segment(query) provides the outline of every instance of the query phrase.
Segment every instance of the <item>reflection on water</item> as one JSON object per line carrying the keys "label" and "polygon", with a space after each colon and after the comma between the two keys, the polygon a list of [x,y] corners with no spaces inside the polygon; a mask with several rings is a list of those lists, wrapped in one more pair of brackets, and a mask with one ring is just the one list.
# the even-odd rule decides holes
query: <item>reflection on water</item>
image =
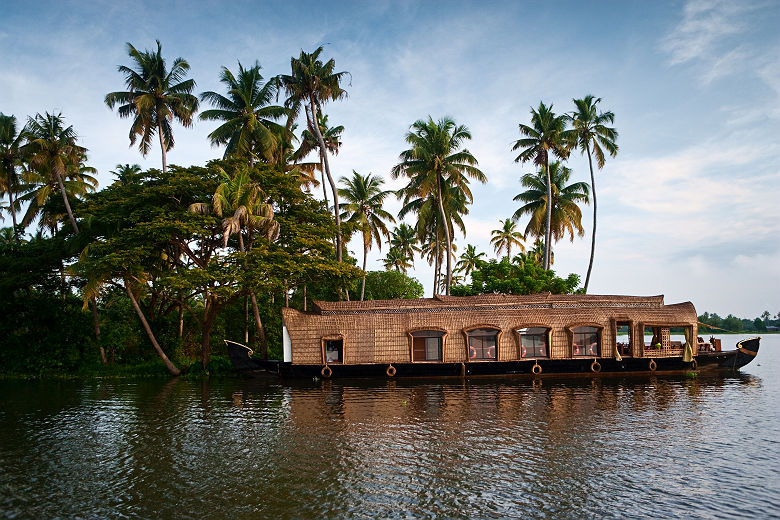
{"label": "reflection on water", "polygon": [[717,377],[548,380],[349,381],[301,382],[290,386],[250,380],[192,381],[0,382],[0,517],[283,518],[389,517],[404,518],[581,518],[585,517],[722,518],[779,515],[780,421],[776,405],[780,390],[777,375],[778,350],[762,346],[760,363],[741,374]]}

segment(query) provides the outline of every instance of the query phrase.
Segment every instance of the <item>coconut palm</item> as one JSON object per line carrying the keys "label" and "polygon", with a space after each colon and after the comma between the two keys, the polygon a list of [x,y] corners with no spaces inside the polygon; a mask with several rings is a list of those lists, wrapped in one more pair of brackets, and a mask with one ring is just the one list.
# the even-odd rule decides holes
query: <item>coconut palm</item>
{"label": "coconut palm", "polygon": [[[540,238],[536,238],[532,248],[528,252],[526,256],[529,259],[539,266],[543,266],[544,258],[544,242]],[[552,266],[554,263],[554,251],[551,250],[550,262]]]}
{"label": "coconut palm", "polygon": [[[567,130],[567,119],[566,115],[558,116],[552,111],[553,105],[547,106],[540,101],[538,109],[531,109],[531,126],[520,124],[519,129],[523,138],[517,140],[511,150],[521,150],[520,154],[515,158],[515,162],[523,162],[532,161],[535,165],[542,168],[547,178],[546,185],[548,189],[546,194],[548,201],[552,196],[549,189],[552,185],[549,173],[550,155],[566,160],[570,153],[567,145],[571,140],[571,135]],[[552,217],[549,210],[545,217],[545,251],[544,268],[549,270],[550,260]]]}
{"label": "coconut palm", "polygon": [[413,227],[405,223],[401,223],[391,234],[391,237],[389,242],[390,246],[397,249],[400,253],[404,255],[408,262],[413,266],[415,253],[421,252],[419,250],[417,233]]}
{"label": "coconut palm", "polygon": [[[71,208],[65,184],[66,179],[87,179],[96,186],[97,182],[89,175],[95,171],[83,166],[83,162],[86,158],[86,149],[76,144],[77,135],[72,126],[65,127],[62,114],[51,114],[46,111],[45,115],[36,114],[35,118],[28,118],[27,124],[22,133],[27,143],[23,148],[31,169],[40,175],[40,181],[47,186],[52,192],[58,189],[62,196],[66,211],[74,231],[78,234],[79,230]],[[42,205],[43,201],[39,196],[38,201]],[[43,199],[49,199],[47,194]],[[29,219],[23,219],[29,224]]]}
{"label": "coconut palm", "polygon": [[386,270],[396,269],[398,271],[406,274],[408,269],[412,267],[408,257],[396,247],[391,247],[383,260],[383,264]]}
{"label": "coconut palm", "polygon": [[341,217],[350,223],[356,224],[357,230],[362,234],[364,255],[363,262],[363,268],[364,274],[361,289],[361,302],[364,298],[366,274],[367,254],[374,241],[381,251],[382,236],[389,238],[389,233],[384,221],[395,222],[394,217],[382,208],[383,203],[390,191],[382,191],[381,187],[384,181],[381,177],[363,176],[354,171],[351,179],[343,177],[339,181],[347,186],[338,190],[340,196],[344,198],[346,202],[340,205]]}
{"label": "coconut palm", "polygon": [[140,165],[127,163],[125,164],[117,164],[114,170],[108,172],[112,174],[116,177],[116,183],[123,185],[127,185],[133,183],[133,178],[139,174],[142,170]]}
{"label": "coconut palm", "polygon": [[233,156],[247,157],[251,166],[258,157],[270,161],[275,150],[279,145],[277,136],[281,134],[284,127],[275,121],[288,113],[283,107],[270,104],[276,94],[277,83],[273,81],[265,83],[260,72],[261,67],[258,62],[246,70],[239,61],[237,74],[233,74],[227,67],[223,67],[220,79],[227,89],[226,96],[212,91],[203,92],[200,96],[201,101],[208,102],[217,108],[202,112],[199,117],[203,120],[210,120],[223,122],[220,126],[208,135],[212,145],[226,145],[224,157]]}
{"label": "coconut palm", "polygon": [[18,239],[18,225],[16,212],[20,209],[18,199],[14,198],[22,190],[22,181],[18,167],[21,165],[23,136],[17,129],[17,122],[15,116],[8,116],[0,113],[0,195],[4,193],[8,195],[9,202],[7,208],[12,218],[14,239]]}
{"label": "coconut palm", "polygon": [[198,110],[198,98],[191,94],[195,86],[194,80],[185,78],[190,67],[186,60],[179,57],[174,60],[169,71],[161,54],[161,43],[157,40],[157,51],[138,51],[132,44],[127,43],[128,53],[133,62],[132,68],[121,64],[118,69],[124,76],[125,84],[128,90],[109,93],[105,98],[105,103],[112,109],[119,104],[118,113],[121,118],[133,117],[129,136],[131,147],[140,138],[139,149],[144,157],[151,150],[153,136],[157,135],[161,148],[163,173],[167,171],[167,162],[166,153],[174,147],[174,138],[171,124],[175,119],[185,127],[191,126],[193,116]]}
{"label": "coconut palm", "polygon": [[[323,154],[319,147],[316,136],[308,130],[304,129],[301,135],[301,143],[299,149],[294,153],[294,158],[298,160],[306,156],[312,151],[316,149],[318,153],[319,161],[319,170],[322,176],[322,181],[324,200],[327,207],[328,205],[328,200],[325,177],[324,160]],[[342,144],[340,139],[345,127],[341,126],[328,127],[328,115],[321,112],[318,115],[318,124],[327,151],[334,155],[338,155],[339,148]]]}
{"label": "coconut palm", "polygon": [[492,237],[490,242],[494,247],[496,254],[500,256],[501,252],[505,250],[507,254],[507,258],[511,258],[511,252],[512,246],[518,246],[522,252],[526,250],[522,242],[525,238],[522,233],[516,230],[516,224],[510,218],[500,221],[502,227],[491,232]]}
{"label": "coconut palm", "polygon": [[447,212],[445,210],[444,198],[445,183],[463,192],[470,203],[473,199],[468,186],[468,177],[486,183],[486,177],[477,167],[478,162],[468,150],[462,147],[465,141],[472,138],[469,131],[464,125],[456,125],[452,119],[445,117],[436,122],[429,116],[428,120],[418,120],[411,127],[411,131],[407,133],[406,140],[412,147],[400,154],[400,162],[391,170],[394,179],[403,174],[410,179],[410,183],[404,190],[407,195],[414,194],[423,199],[432,196],[436,200],[441,217],[440,222],[444,229],[443,235],[446,243],[447,273],[445,288],[449,295],[452,277],[451,258],[453,250]]}
{"label": "coconut palm", "polygon": [[319,57],[324,49],[320,46],[311,53],[301,52],[298,58],[291,58],[291,74],[278,76],[277,80],[288,96],[285,105],[290,111],[288,122],[288,129],[303,107],[306,114],[308,129],[314,133],[320,150],[326,176],[331,187],[334,199],[334,214],[337,226],[336,248],[337,260],[341,263],[343,246],[337,186],[331,174],[328,159],[327,148],[318,123],[318,115],[322,105],[329,101],[334,101],[346,97],[347,93],[340,85],[348,72],[335,72],[335,60],[331,59],[324,63]]}
{"label": "coconut palm", "polygon": [[[546,215],[550,214],[550,236],[556,242],[562,238],[568,233],[572,242],[575,234],[579,236],[584,236],[584,230],[581,224],[582,214],[578,203],[589,203],[589,187],[587,183],[579,182],[567,185],[572,171],[557,161],[550,163],[546,173],[542,168],[534,174],[527,174],[522,177],[521,183],[527,190],[515,196],[513,200],[521,202],[525,204],[513,213],[512,219],[516,221],[524,215],[529,214],[530,219],[525,231],[526,236],[542,237],[546,231]],[[552,203],[548,211],[547,198],[547,192],[552,192]],[[551,258],[551,247],[545,246],[545,255]],[[546,184],[548,174],[553,184],[549,190]]]}
{"label": "coconut palm", "polygon": [[474,245],[467,245],[466,250],[461,255],[459,260],[456,265],[456,270],[464,273],[464,275],[469,275],[477,267],[477,263],[481,258],[485,256],[484,252],[477,253]]}
{"label": "coconut palm", "polygon": [[602,112],[597,112],[597,106],[601,99],[589,94],[582,99],[573,99],[576,109],[568,116],[572,124],[577,146],[581,152],[587,154],[589,164],[593,205],[593,224],[590,259],[583,291],[587,293],[590,278],[594,259],[597,216],[597,205],[592,157],[595,155],[599,170],[605,166],[605,151],[614,158],[619,150],[616,141],[618,134],[615,129],[606,125],[614,123],[614,115],[612,111]]}

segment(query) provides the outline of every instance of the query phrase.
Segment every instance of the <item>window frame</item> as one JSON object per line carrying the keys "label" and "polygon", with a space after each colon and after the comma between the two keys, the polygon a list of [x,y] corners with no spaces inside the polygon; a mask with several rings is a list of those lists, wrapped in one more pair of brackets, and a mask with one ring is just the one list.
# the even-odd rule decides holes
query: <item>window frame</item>
{"label": "window frame", "polygon": [[[583,322],[568,325],[566,328],[568,339],[568,345],[570,358],[577,359],[599,358],[603,357],[604,346],[603,335],[604,327],[602,324],[591,322]],[[598,341],[598,347],[599,351],[596,355],[585,353],[587,354],[574,354],[574,329],[580,328],[582,327],[588,327],[595,328]]]}
{"label": "window frame", "polygon": [[623,316],[618,317],[611,318],[611,328],[614,342],[614,352],[618,353],[618,332],[619,324],[627,324],[629,329],[628,354],[620,353],[620,357],[636,357],[636,343],[635,339],[636,337],[635,330],[636,324],[633,319]]}
{"label": "window frame", "polygon": [[[518,359],[524,360],[525,359],[551,359],[552,330],[553,331],[552,327],[547,324],[533,323],[531,324],[524,324],[513,328],[518,350]],[[547,341],[546,350],[547,348],[547,356],[530,356],[526,357],[522,355],[522,335],[520,332],[521,329],[528,329],[531,328],[544,328]]]}
{"label": "window frame", "polygon": [[[411,363],[443,363],[445,360],[445,354],[448,334],[447,330],[439,327],[418,327],[407,330],[407,334],[409,343],[409,358]],[[425,332],[430,331],[442,333],[441,340],[441,360],[415,360],[414,355],[414,338],[413,334],[417,332]],[[425,337],[435,337],[433,336],[422,336]]]}
{"label": "window frame", "polygon": [[[499,361],[501,348],[500,347],[500,343],[503,330],[495,324],[481,323],[482,324],[473,325],[462,329],[465,340],[465,351],[466,362],[472,363],[477,362],[494,362]],[[495,358],[476,358],[472,359],[469,354],[470,344],[470,338],[471,332],[475,331],[481,329],[487,329],[495,331],[496,344],[495,347]]]}
{"label": "window frame", "polygon": [[[339,364],[343,365],[346,364],[346,355],[347,351],[345,338],[343,334],[333,334],[329,335],[321,336],[321,357],[323,364]],[[326,343],[330,341],[339,341],[339,339],[342,343],[341,352],[341,361],[327,361],[326,352]]]}

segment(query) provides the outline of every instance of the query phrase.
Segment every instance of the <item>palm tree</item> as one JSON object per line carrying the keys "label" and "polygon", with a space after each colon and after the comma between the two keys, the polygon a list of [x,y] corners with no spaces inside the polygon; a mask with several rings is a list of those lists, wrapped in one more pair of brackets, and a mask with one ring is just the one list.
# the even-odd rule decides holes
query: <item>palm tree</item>
{"label": "palm tree", "polygon": [[[326,206],[328,206],[328,198],[325,180],[324,157],[322,151],[320,150],[316,136],[308,130],[304,129],[301,135],[301,145],[294,155],[296,161],[304,157],[314,150],[318,150],[319,162],[319,169],[321,173],[324,199]],[[321,112],[318,115],[318,124],[325,144],[326,150],[334,155],[338,155],[339,148],[342,144],[340,139],[345,127],[341,126],[328,127],[328,115]]]}
{"label": "palm tree", "polygon": [[[549,173],[549,163],[550,155],[563,159],[567,158],[570,154],[567,144],[571,139],[571,134],[567,132],[566,126],[568,120],[566,116],[558,116],[552,111],[553,105],[547,106],[541,101],[537,110],[531,109],[531,126],[520,124],[519,128],[522,138],[515,142],[511,150],[522,150],[514,161],[524,163],[530,160],[537,166],[542,167],[547,177],[547,199],[553,198],[550,191],[552,185]],[[549,206],[545,222],[545,251],[544,268],[548,270],[550,265],[551,233],[551,210]]]}
{"label": "palm tree", "polygon": [[507,258],[511,258],[511,250],[513,245],[518,246],[522,251],[526,251],[522,242],[525,238],[522,233],[516,231],[516,224],[509,218],[499,222],[502,224],[502,228],[491,232],[492,237],[490,242],[494,247],[496,254],[500,256],[501,252],[506,250],[507,254]]}
{"label": "palm tree", "polygon": [[119,104],[118,113],[121,118],[133,117],[129,136],[131,146],[140,138],[139,149],[144,157],[150,152],[153,136],[157,134],[161,148],[163,173],[167,171],[166,152],[173,148],[174,141],[171,123],[174,119],[178,121],[185,127],[191,126],[193,115],[198,111],[198,98],[191,94],[195,86],[194,80],[185,78],[190,67],[186,60],[179,57],[174,60],[170,70],[167,69],[165,60],[161,55],[161,43],[157,40],[157,51],[138,51],[132,44],[127,43],[128,53],[133,62],[133,68],[121,65],[117,68],[124,76],[127,91],[112,92],[106,95],[105,102],[110,109]]}
{"label": "palm tree", "polygon": [[7,193],[9,200],[8,209],[12,217],[14,239],[18,239],[18,225],[16,212],[19,208],[18,200],[14,198],[22,189],[20,176],[17,167],[21,165],[23,136],[17,129],[16,119],[14,115],[8,116],[0,113],[0,194]]}
{"label": "palm tree", "polygon": [[483,183],[487,181],[485,175],[476,167],[478,162],[466,148],[460,149],[465,141],[472,138],[469,131],[464,125],[456,125],[452,119],[445,117],[436,122],[429,116],[428,120],[418,120],[411,127],[411,131],[407,133],[406,140],[412,147],[400,154],[400,162],[391,170],[394,178],[402,174],[410,179],[409,185],[404,189],[407,195],[412,193],[423,199],[432,194],[437,203],[444,231],[447,261],[446,294],[449,294],[452,276],[451,259],[453,249],[447,215],[443,198],[446,184],[465,193],[470,203],[473,199],[468,188],[468,176]]}
{"label": "palm tree", "polygon": [[406,274],[408,269],[412,267],[408,257],[396,247],[391,247],[383,260],[383,264],[386,270],[396,269],[398,271]]}
{"label": "palm tree", "polygon": [[401,223],[391,234],[389,243],[392,248],[396,248],[400,254],[404,255],[413,268],[415,253],[421,252],[418,243],[418,238],[415,229],[406,223]]}
{"label": "palm tree", "polygon": [[[525,235],[540,237],[546,232],[546,215],[550,215],[550,236],[556,242],[562,238],[568,233],[572,242],[576,230],[577,236],[584,236],[584,230],[581,224],[582,213],[578,205],[579,202],[589,203],[589,187],[587,183],[579,182],[567,185],[572,171],[557,161],[550,163],[546,173],[542,168],[535,174],[527,174],[522,177],[521,183],[527,190],[515,196],[513,200],[525,203],[513,213],[512,219],[516,221],[522,216],[528,213],[531,217],[525,231]],[[547,202],[547,192],[552,192],[552,203],[548,209]],[[545,246],[545,255],[549,257],[551,264],[551,247]],[[553,184],[550,188],[546,184],[548,174]]]}
{"label": "palm tree", "polygon": [[[241,169],[232,177],[225,172],[221,172],[222,181],[218,186],[212,198],[212,204],[202,203],[195,203],[190,206],[191,211],[202,214],[206,214],[212,211],[218,216],[225,216],[222,223],[223,235],[223,247],[227,247],[230,235],[238,234],[239,249],[243,254],[246,250],[244,236],[246,232],[250,248],[254,237],[257,233],[272,241],[279,236],[279,224],[275,220],[272,206],[258,183],[252,181],[249,170]],[[255,291],[250,291],[253,313],[260,341],[263,357],[267,359],[267,345],[265,333],[260,316]]]}
{"label": "palm tree", "polygon": [[251,68],[245,69],[239,61],[237,75],[233,74],[227,67],[223,67],[220,79],[227,89],[227,96],[211,91],[203,92],[200,96],[201,101],[208,101],[216,108],[202,112],[199,117],[203,120],[221,121],[223,123],[208,136],[213,145],[226,145],[224,157],[233,156],[247,157],[251,166],[258,157],[269,160],[278,146],[277,137],[285,128],[274,121],[287,114],[287,110],[280,106],[270,105],[276,93],[277,82],[264,83],[260,71],[261,67],[257,61]]}
{"label": "palm tree", "polygon": [[330,185],[334,198],[334,213],[337,226],[336,249],[337,259],[340,263],[342,259],[343,242],[341,231],[341,221],[339,213],[338,190],[331,174],[328,159],[327,148],[318,123],[318,113],[322,106],[330,100],[334,101],[346,97],[347,93],[341,86],[341,82],[348,73],[344,71],[335,73],[335,60],[331,59],[323,63],[319,56],[324,49],[320,46],[311,53],[301,52],[298,58],[291,58],[291,75],[279,75],[277,80],[284,89],[288,97],[284,104],[290,111],[288,123],[288,129],[300,111],[300,107],[304,107],[309,130],[313,132],[317,140],[323,162],[325,173]]}
{"label": "palm tree", "polygon": [[[529,250],[526,256],[529,259],[539,266],[543,266],[544,258],[544,243],[540,238],[536,238],[536,239],[531,250]],[[554,263],[554,251],[551,250],[550,263],[552,266]]]}
{"label": "palm tree", "polygon": [[596,199],[595,182],[592,160],[592,153],[596,157],[598,168],[602,169],[605,164],[605,157],[604,150],[614,158],[619,150],[616,141],[618,133],[614,128],[605,125],[614,123],[614,112],[597,112],[597,105],[602,99],[589,94],[582,99],[573,99],[576,109],[568,116],[572,124],[576,141],[574,145],[579,148],[582,153],[586,153],[589,163],[593,201],[593,226],[590,258],[583,292],[587,293],[590,278],[594,259],[595,245],[597,203]]}
{"label": "palm tree", "polygon": [[389,238],[389,233],[384,221],[395,222],[394,217],[382,208],[384,200],[391,191],[381,191],[381,186],[384,182],[381,177],[363,176],[354,171],[351,179],[343,177],[339,180],[347,187],[338,190],[339,194],[347,201],[340,205],[341,217],[350,223],[356,224],[358,231],[362,234],[364,255],[363,264],[364,274],[361,289],[361,302],[364,298],[366,274],[367,254],[374,240],[381,251],[382,236]]}
{"label": "palm tree", "polygon": [[52,191],[55,182],[62,196],[66,211],[74,231],[79,232],[78,227],[71,208],[65,184],[66,178],[84,178],[85,174],[93,173],[95,169],[83,168],[83,162],[86,158],[86,149],[76,144],[77,136],[72,126],[64,127],[64,119],[61,113],[56,115],[46,112],[45,116],[38,114],[33,118],[28,118],[27,124],[22,133],[27,142],[24,146],[24,151],[27,156],[31,168],[38,173]]}
{"label": "palm tree", "polygon": [[474,245],[467,245],[466,250],[461,255],[459,260],[456,265],[456,270],[464,273],[464,275],[469,275],[477,266],[477,262],[486,254],[482,252],[477,253]]}
{"label": "palm tree", "polygon": [[142,170],[140,165],[127,163],[125,164],[116,164],[115,170],[108,172],[115,176],[116,180],[115,182],[121,185],[127,185],[133,183],[133,177],[137,176]]}

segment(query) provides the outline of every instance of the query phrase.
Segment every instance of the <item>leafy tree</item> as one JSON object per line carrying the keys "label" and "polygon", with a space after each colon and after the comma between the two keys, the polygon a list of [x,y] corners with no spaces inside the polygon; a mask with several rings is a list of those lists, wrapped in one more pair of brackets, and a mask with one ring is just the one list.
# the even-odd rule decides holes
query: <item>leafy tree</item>
{"label": "leafy tree", "polygon": [[[557,161],[550,164],[547,172],[540,170],[535,174],[526,174],[521,178],[521,183],[527,190],[515,196],[513,200],[525,203],[513,213],[513,220],[517,220],[525,214],[530,214],[530,219],[525,231],[526,236],[540,236],[545,232],[545,228],[549,226],[552,239],[557,242],[568,233],[572,242],[576,231],[579,237],[584,235],[584,230],[581,224],[581,211],[578,205],[581,202],[588,203],[589,189],[587,183],[579,182],[567,185],[572,171]],[[547,204],[547,194],[552,193],[552,203],[549,208]],[[553,184],[550,190],[545,184],[549,178]],[[551,247],[546,251],[551,254]],[[546,226],[545,221],[550,221]]]}
{"label": "leafy tree", "polygon": [[566,279],[558,278],[552,270],[545,270],[534,262],[521,255],[510,261],[506,256],[500,262],[493,260],[486,262],[480,259],[477,263],[477,267],[471,274],[471,284],[453,287],[453,295],[462,296],[497,293],[506,294],[534,294],[548,291],[555,294],[569,294],[575,292],[579,283],[579,276],[571,273]]}
{"label": "leafy tree", "polygon": [[581,99],[572,99],[577,109],[568,116],[572,124],[574,139],[573,145],[579,148],[581,152],[587,154],[590,169],[593,209],[593,224],[591,250],[590,258],[583,292],[587,293],[594,259],[595,245],[597,204],[595,186],[595,179],[593,170],[592,155],[596,157],[598,168],[602,169],[605,164],[605,151],[615,158],[618,150],[617,140],[618,132],[613,128],[606,125],[614,123],[614,115],[612,111],[602,112],[597,112],[597,106],[601,99],[589,94]]}
{"label": "leafy tree", "polygon": [[277,79],[288,96],[285,105],[290,111],[290,117],[287,124],[289,129],[303,106],[305,111],[309,130],[316,136],[324,166],[325,173],[331,187],[334,199],[334,214],[337,226],[336,243],[337,260],[341,263],[343,246],[338,196],[338,190],[331,174],[328,159],[327,148],[318,123],[318,112],[327,101],[334,101],[346,97],[347,93],[341,86],[342,81],[348,73],[344,71],[335,72],[335,60],[331,59],[324,63],[319,57],[324,49],[320,46],[311,53],[301,52],[298,58],[291,58],[291,73],[287,75],[280,75]]}
{"label": "leafy tree", "polygon": [[408,276],[401,272],[394,270],[386,271],[371,271],[366,274],[366,300],[379,300],[405,298],[421,298],[423,295],[423,287],[421,283],[414,278]]}
{"label": "leafy tree", "polygon": [[191,126],[193,115],[198,111],[198,99],[192,93],[196,83],[191,79],[185,79],[190,67],[187,61],[179,57],[174,60],[169,70],[161,53],[161,43],[157,40],[157,51],[138,51],[132,44],[127,43],[128,54],[133,62],[131,67],[120,65],[117,70],[124,75],[125,84],[128,90],[109,93],[105,98],[106,105],[112,109],[119,104],[118,113],[121,118],[133,117],[129,136],[131,146],[140,138],[139,149],[144,157],[150,152],[153,136],[157,134],[161,149],[163,174],[167,171],[166,153],[174,147],[174,140],[171,122],[176,120],[185,127]]}
{"label": "leafy tree", "polygon": [[[520,154],[515,158],[515,162],[523,162],[532,161],[535,165],[541,168],[545,175],[547,181],[542,185],[547,187],[546,194],[546,200],[552,199],[552,183],[549,169],[550,155],[563,159],[568,158],[570,152],[567,145],[572,141],[571,133],[567,130],[567,119],[565,115],[558,116],[552,111],[553,105],[547,106],[540,101],[538,109],[531,109],[531,125],[519,124],[519,130],[523,138],[517,140],[511,150],[521,150]],[[544,225],[545,255],[543,266],[547,270],[551,264],[550,258],[552,225],[552,207],[548,206]]]}
{"label": "leafy tree", "polygon": [[202,112],[199,117],[203,120],[210,120],[223,122],[220,126],[208,135],[213,145],[226,145],[224,154],[226,158],[233,155],[248,158],[250,167],[258,157],[269,161],[273,156],[274,151],[279,145],[277,136],[284,134],[284,128],[275,121],[288,113],[283,107],[271,104],[276,93],[277,82],[264,83],[258,61],[248,70],[239,62],[237,76],[226,67],[223,67],[220,79],[227,89],[227,96],[211,91],[200,94],[201,101],[207,101],[217,108]]}
{"label": "leafy tree", "polygon": [[[317,150],[319,159],[319,164],[318,168],[321,172],[322,178],[323,195],[326,206],[328,206],[328,199],[326,185],[324,164],[325,158],[322,151],[319,147],[319,143],[315,135],[307,129],[303,129],[301,136],[301,143],[299,149],[294,153],[293,158],[297,161],[308,155],[312,150]],[[345,127],[340,125],[332,127],[328,127],[328,115],[321,112],[318,115],[318,124],[325,146],[325,151],[338,156],[339,149],[342,144],[340,140]]]}
{"label": "leafy tree", "polygon": [[[395,218],[382,208],[384,200],[390,192],[380,190],[384,181],[381,177],[363,176],[354,171],[351,179],[343,177],[339,180],[347,187],[338,190],[340,195],[347,202],[340,204],[341,218],[355,225],[357,230],[361,233],[363,240],[363,271],[366,271],[367,254],[374,241],[381,251],[382,236],[390,237],[385,221],[395,222]],[[361,288],[361,302],[364,298],[365,292],[365,274]]]}
{"label": "leafy tree", "polygon": [[422,201],[431,197],[437,202],[446,248],[447,265],[446,294],[449,294],[452,276],[451,259],[453,250],[448,215],[445,209],[445,192],[447,188],[460,190],[471,203],[472,198],[468,185],[468,177],[486,183],[486,177],[477,167],[478,162],[468,150],[462,147],[465,141],[472,138],[469,131],[464,125],[457,125],[452,119],[445,117],[436,122],[429,116],[428,120],[419,120],[412,124],[411,131],[406,134],[406,142],[412,146],[400,154],[400,161],[392,170],[393,179],[403,175],[409,178],[410,182],[404,191],[407,195],[417,196]]}
{"label": "leafy tree", "polygon": [[523,243],[524,238],[523,234],[516,230],[515,223],[510,219],[501,220],[502,228],[495,230],[491,232],[492,237],[490,242],[494,247],[496,254],[500,256],[501,252],[505,250],[507,254],[507,258],[511,257],[511,250],[513,245],[518,246],[521,251],[525,251]]}
{"label": "leafy tree", "polygon": [[12,217],[14,238],[18,239],[18,225],[16,212],[20,209],[18,199],[13,198],[22,190],[21,177],[17,168],[21,165],[23,136],[17,129],[16,119],[13,115],[9,116],[0,113],[0,195],[4,193],[8,195],[9,200],[8,209]]}
{"label": "leafy tree", "polygon": [[460,259],[456,265],[456,270],[462,272],[466,275],[469,275],[473,270],[477,268],[477,264],[485,254],[484,252],[477,253],[474,245],[468,245],[465,252],[460,257]]}
{"label": "leafy tree", "polygon": [[132,184],[138,177],[141,172],[141,166],[137,164],[131,164],[127,163],[125,164],[117,164],[114,170],[109,172],[116,177],[116,182],[125,185]]}

